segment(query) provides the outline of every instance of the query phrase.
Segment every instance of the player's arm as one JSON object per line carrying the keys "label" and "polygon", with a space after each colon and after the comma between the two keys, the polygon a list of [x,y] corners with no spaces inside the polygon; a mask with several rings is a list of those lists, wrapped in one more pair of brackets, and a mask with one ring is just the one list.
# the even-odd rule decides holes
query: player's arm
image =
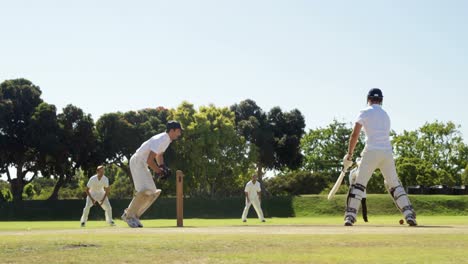
{"label": "player's arm", "polygon": [[89,189],[90,191],[90,189],[88,186],[85,191],[87,195],[91,200],[93,204],[96,202],[90,193]]}
{"label": "player's arm", "polygon": [[149,156],[148,154],[147,163],[148,165],[155,173],[159,174],[161,173],[161,169],[158,167],[158,163],[156,163],[156,161],[158,154],[152,151],[151,150]]}
{"label": "player's arm", "polygon": [[359,136],[362,126],[361,124],[356,122],[350,137],[348,149],[347,158],[348,160],[352,160],[353,155],[354,151],[355,148],[359,138]]}
{"label": "player's arm", "polygon": [[244,191],[246,198],[248,203],[250,203],[249,196],[248,197],[248,192],[246,191]]}
{"label": "player's arm", "polygon": [[160,154],[156,154],[156,159],[157,163],[159,166],[163,166],[165,165],[164,161],[164,157],[163,154],[165,153],[158,153]]}

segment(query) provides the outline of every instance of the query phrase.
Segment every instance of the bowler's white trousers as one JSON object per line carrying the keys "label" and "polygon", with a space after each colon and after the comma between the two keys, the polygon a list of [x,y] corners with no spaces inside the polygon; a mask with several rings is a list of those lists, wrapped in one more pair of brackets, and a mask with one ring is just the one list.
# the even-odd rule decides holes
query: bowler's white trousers
{"label": "bowler's white trousers", "polygon": [[257,196],[254,198],[249,198],[249,200],[248,202],[246,197],[246,205],[243,211],[242,218],[242,220],[246,220],[247,218],[248,212],[250,208],[250,207],[252,204],[260,220],[264,220],[263,212],[261,208],[260,201]]}

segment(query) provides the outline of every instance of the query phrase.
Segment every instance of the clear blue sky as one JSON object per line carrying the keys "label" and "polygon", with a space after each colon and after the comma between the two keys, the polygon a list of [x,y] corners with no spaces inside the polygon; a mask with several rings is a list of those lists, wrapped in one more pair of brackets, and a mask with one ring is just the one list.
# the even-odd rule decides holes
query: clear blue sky
{"label": "clear blue sky", "polygon": [[143,1],[89,0],[71,1],[53,0],[31,1],[16,0],[0,2],[0,80],[25,77],[41,87],[44,100],[61,108],[70,103],[79,106],[97,120],[103,113],[133,110],[156,106],[177,107],[184,99],[198,106],[213,103],[218,106],[228,106],[248,98],[253,99],[265,110],[278,105],[285,110],[297,108],[305,115],[308,128],[324,127],[335,118],[350,123],[365,104],[365,96],[370,87],[381,87],[385,97],[384,106],[392,117],[393,128],[398,132],[416,129],[426,122],[450,120],[460,125],[466,142],[468,137],[468,116],[465,106],[468,100],[468,1],[375,1],[218,1]]}

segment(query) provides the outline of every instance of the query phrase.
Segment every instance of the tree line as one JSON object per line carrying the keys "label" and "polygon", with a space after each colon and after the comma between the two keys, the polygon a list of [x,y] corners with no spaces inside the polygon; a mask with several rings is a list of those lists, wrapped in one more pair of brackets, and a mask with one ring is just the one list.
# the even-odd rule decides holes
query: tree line
{"label": "tree line", "polygon": [[[186,171],[185,192],[188,196],[202,196],[211,197],[241,195],[244,185],[253,173],[257,174],[267,193],[275,195],[324,192],[333,184],[339,172],[342,158],[345,154],[352,124],[335,120],[326,127],[305,131],[305,118],[299,110],[283,111],[279,106],[265,111],[252,100],[248,99],[228,107],[202,106],[197,109],[190,102],[182,102],[177,108],[169,109],[162,107],[104,114],[96,121],[79,107],[69,104],[60,111],[41,98],[41,89],[26,79],[5,80],[0,86],[0,174],[6,175],[7,182],[0,182],[0,199],[7,200],[75,198],[81,195],[88,178],[93,175],[97,164],[107,164],[106,174],[111,178],[113,191],[111,198],[129,198],[132,194],[133,188],[128,161],[137,148],[150,137],[164,131],[166,122],[173,119],[178,120],[185,128],[183,137],[171,145],[164,156],[170,168]],[[392,135],[398,172],[404,185],[431,184],[459,185],[468,183],[467,171],[468,147],[453,122],[443,123],[435,121],[415,130]],[[369,184],[369,190],[377,192],[384,191],[383,182],[377,174]],[[157,182],[165,191],[165,195],[174,195],[175,189],[173,181]],[[279,173],[276,177],[262,179],[268,169]],[[16,175],[11,175],[10,168],[16,168]],[[362,138],[357,150],[364,148]]]}

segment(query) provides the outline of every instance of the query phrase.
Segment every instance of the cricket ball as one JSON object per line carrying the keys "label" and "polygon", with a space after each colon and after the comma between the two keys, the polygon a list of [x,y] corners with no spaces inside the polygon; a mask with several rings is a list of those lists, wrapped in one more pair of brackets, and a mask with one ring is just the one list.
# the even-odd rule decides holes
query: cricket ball
{"label": "cricket ball", "polygon": [[404,220],[402,219],[400,219],[399,222],[400,225],[403,225],[404,224]]}

